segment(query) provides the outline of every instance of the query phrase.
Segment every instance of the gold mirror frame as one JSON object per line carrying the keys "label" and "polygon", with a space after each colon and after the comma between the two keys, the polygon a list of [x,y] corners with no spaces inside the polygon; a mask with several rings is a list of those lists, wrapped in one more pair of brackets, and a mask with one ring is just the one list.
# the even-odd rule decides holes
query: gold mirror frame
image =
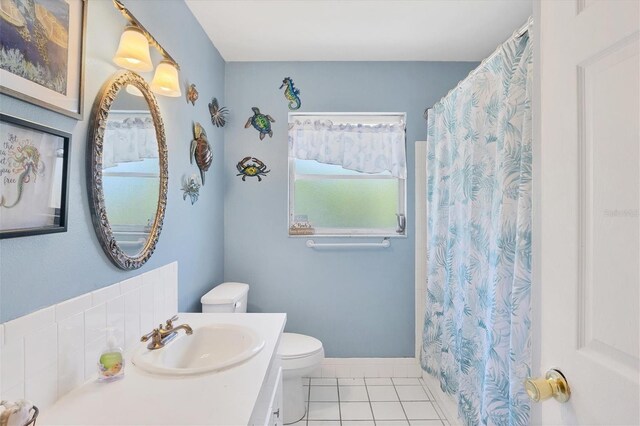
{"label": "gold mirror frame", "polygon": [[[96,99],[92,109],[89,128],[89,148],[87,152],[87,186],[92,219],[95,230],[102,248],[113,263],[118,267],[125,270],[139,269],[153,254],[161,232],[166,209],[168,185],[168,154],[163,121],[156,99],[145,80],[136,73],[129,71],[119,71],[106,81]],[[111,106],[120,90],[125,89],[127,85],[132,85],[141,91],[151,112],[157,138],[160,171],[159,196],[155,219],[148,238],[141,252],[135,256],[130,256],[121,249],[116,241],[107,215],[102,184],[103,180],[102,168],[103,162],[103,141],[108,117]]]}

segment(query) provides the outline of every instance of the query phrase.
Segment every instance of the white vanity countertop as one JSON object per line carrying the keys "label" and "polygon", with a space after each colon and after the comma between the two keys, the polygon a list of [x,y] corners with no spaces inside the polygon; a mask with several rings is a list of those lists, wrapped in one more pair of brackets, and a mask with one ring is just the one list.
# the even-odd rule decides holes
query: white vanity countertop
{"label": "white vanity countertop", "polygon": [[265,346],[258,354],[240,365],[223,371],[194,376],[174,377],[149,374],[132,365],[129,353],[126,361],[125,378],[111,383],[89,382],[67,394],[50,407],[41,411],[37,422],[38,426],[57,425],[173,425],[222,425],[227,426],[248,424],[262,385],[266,379],[271,360],[276,351],[278,340],[286,321],[286,314],[196,314],[182,313],[177,324],[187,323],[194,328],[209,323],[223,323],[241,325],[254,329],[266,340]]}

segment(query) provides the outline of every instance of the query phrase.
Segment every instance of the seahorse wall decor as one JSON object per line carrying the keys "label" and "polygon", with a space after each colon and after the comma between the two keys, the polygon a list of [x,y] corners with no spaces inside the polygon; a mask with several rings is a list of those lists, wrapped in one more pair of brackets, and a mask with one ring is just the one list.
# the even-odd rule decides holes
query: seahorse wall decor
{"label": "seahorse wall decor", "polygon": [[301,106],[301,100],[299,96],[300,92],[299,89],[295,88],[293,80],[289,76],[283,79],[282,84],[279,89],[285,88],[284,93],[285,97],[289,102],[288,106],[289,110],[298,110]]}
{"label": "seahorse wall decor", "polygon": [[17,195],[16,199],[12,204],[8,204],[4,196],[0,195],[0,207],[9,208],[13,208],[21,201],[24,187],[25,184],[30,182],[33,174],[34,183],[38,175],[44,173],[44,164],[40,159],[40,154],[37,148],[32,145],[23,145],[17,147],[14,152],[10,152],[9,162],[13,165],[12,173],[20,173],[16,181],[17,189]]}

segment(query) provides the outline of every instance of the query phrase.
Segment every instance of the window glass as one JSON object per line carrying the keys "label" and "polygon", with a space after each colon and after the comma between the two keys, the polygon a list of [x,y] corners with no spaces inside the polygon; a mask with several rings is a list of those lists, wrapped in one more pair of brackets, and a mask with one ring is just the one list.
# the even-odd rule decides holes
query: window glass
{"label": "window glass", "polygon": [[394,230],[397,225],[396,220],[398,197],[398,182],[394,179],[320,179],[306,180],[296,180],[295,187],[295,214],[306,215],[309,222],[317,228],[362,228],[371,229],[378,228]]}

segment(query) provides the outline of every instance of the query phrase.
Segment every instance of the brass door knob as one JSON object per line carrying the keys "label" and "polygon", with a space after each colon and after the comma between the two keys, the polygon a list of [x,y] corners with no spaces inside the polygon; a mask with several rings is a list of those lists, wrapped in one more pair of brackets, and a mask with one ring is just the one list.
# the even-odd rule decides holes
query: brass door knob
{"label": "brass door knob", "polygon": [[528,378],[525,382],[525,388],[530,399],[537,403],[553,397],[558,401],[562,403],[566,402],[569,400],[571,392],[565,377],[559,370],[551,369],[546,373],[545,378]]}

